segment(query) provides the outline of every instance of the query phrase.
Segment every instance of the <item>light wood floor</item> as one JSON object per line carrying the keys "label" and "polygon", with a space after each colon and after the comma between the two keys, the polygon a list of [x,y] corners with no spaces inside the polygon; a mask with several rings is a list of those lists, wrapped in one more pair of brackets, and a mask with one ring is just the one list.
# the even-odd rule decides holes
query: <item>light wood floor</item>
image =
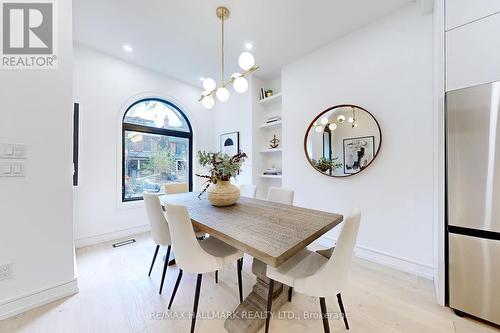
{"label": "light wood floor", "polygon": [[[83,332],[116,333],[189,332],[190,319],[152,319],[152,314],[165,313],[172,288],[178,273],[177,267],[169,267],[165,284],[163,295],[158,295],[162,264],[159,259],[150,279],[147,273],[155,246],[146,233],[135,237],[138,243],[115,249],[111,247],[111,242],[77,250],[77,258],[80,290],[78,294],[0,322],[0,332],[73,333]],[[494,328],[472,320],[457,317],[448,309],[436,304],[431,281],[355,258],[352,268],[350,286],[343,296],[351,327],[350,332],[376,333],[381,332],[451,333],[478,332],[500,332]],[[215,285],[213,273],[203,277],[199,312],[232,311],[238,303],[236,265],[231,265],[219,274],[219,284]],[[271,332],[301,333],[306,332],[323,332],[321,320],[286,320],[274,319],[271,323]],[[177,314],[191,312],[194,293],[195,277],[185,273],[172,309]],[[319,304],[317,299],[295,293],[292,303],[285,304],[281,309],[296,317],[304,315],[304,311],[318,314]],[[205,320],[199,319],[195,330],[200,333],[225,332],[223,327],[224,319]],[[251,272],[251,258],[245,257],[243,277],[245,295],[250,292],[255,279]],[[331,319],[330,324],[333,332],[347,332],[341,320]],[[336,299],[326,299],[329,312],[338,312]]]}

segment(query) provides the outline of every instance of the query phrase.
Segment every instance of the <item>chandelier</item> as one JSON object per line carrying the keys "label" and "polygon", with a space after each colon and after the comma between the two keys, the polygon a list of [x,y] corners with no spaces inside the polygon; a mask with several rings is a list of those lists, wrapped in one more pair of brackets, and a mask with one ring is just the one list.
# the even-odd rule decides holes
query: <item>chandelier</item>
{"label": "chandelier", "polygon": [[202,85],[204,90],[199,99],[205,108],[210,109],[214,107],[215,103],[214,95],[219,101],[223,102],[229,100],[230,93],[227,87],[232,85],[235,91],[239,93],[243,93],[247,91],[248,87],[248,82],[245,77],[256,71],[260,67],[255,65],[255,61],[254,57],[251,53],[246,51],[240,54],[238,61],[240,68],[244,71],[241,73],[235,73],[227,80],[224,79],[224,21],[229,18],[229,10],[225,7],[222,6],[217,8],[216,15],[221,21],[221,79],[219,88],[214,79],[210,78],[203,79]]}

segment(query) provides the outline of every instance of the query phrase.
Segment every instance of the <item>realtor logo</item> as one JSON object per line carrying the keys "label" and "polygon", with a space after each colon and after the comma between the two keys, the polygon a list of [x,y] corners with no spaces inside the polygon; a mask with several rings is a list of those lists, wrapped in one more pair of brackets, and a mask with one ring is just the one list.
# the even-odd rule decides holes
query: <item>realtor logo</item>
{"label": "realtor logo", "polygon": [[1,68],[33,69],[40,68],[56,68],[57,64],[57,57],[54,53],[55,47],[54,38],[55,34],[54,27],[54,3],[51,1],[32,1],[28,2],[7,0],[0,0],[1,6],[2,32]]}

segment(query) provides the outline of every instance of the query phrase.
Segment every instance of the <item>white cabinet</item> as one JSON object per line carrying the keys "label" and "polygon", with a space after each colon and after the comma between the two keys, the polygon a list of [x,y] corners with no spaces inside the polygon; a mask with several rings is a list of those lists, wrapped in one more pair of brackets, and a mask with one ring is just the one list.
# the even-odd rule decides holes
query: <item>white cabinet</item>
{"label": "white cabinet", "polygon": [[495,13],[500,12],[500,0],[446,0],[446,31],[482,18]]}
{"label": "white cabinet", "polygon": [[500,14],[495,14],[479,21],[456,28],[446,33],[446,70],[447,74],[446,79],[446,91],[500,80],[500,37]]}

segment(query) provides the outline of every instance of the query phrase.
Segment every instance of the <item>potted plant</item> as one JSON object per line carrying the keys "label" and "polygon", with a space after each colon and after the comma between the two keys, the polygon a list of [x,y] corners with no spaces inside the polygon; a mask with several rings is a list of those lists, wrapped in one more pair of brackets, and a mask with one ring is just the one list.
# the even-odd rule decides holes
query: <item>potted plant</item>
{"label": "potted plant", "polygon": [[230,179],[238,174],[242,164],[248,156],[245,153],[241,152],[231,157],[227,154],[211,152],[199,151],[197,157],[201,166],[208,168],[209,175],[202,175],[196,174],[196,176],[206,179],[204,190],[199,194],[199,198],[206,192],[209,201],[215,206],[230,206],[237,202],[240,196],[240,191],[238,187],[230,183]]}

